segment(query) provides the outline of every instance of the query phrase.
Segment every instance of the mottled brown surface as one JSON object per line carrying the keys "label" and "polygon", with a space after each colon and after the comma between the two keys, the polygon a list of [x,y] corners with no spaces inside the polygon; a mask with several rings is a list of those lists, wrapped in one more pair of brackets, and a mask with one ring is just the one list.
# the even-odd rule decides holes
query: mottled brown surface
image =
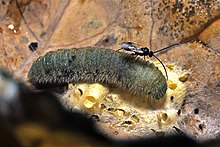
{"label": "mottled brown surface", "polygon": [[[207,138],[219,137],[220,123],[219,106],[220,108],[220,65],[219,44],[220,33],[219,28],[220,4],[219,0],[210,1],[206,0],[202,1],[185,1],[185,3],[173,1],[147,1],[142,0],[136,1],[123,0],[125,1],[111,0],[106,1],[100,0],[91,1],[87,0],[77,0],[73,1],[67,0],[58,0],[54,1],[50,0],[21,0],[17,1],[13,0],[8,1],[2,0],[0,4],[0,66],[10,71],[18,78],[26,81],[26,75],[33,61],[41,55],[50,50],[55,50],[58,48],[67,48],[98,45],[116,49],[120,48],[118,44],[122,41],[132,41],[137,43],[141,46],[145,46],[149,47],[153,50],[168,46],[175,43],[186,42],[159,56],[164,63],[174,63],[186,70],[191,72],[189,79],[187,80],[188,90],[185,104],[183,107],[183,113],[184,119],[179,122],[184,131],[195,136],[200,139]],[[27,46],[33,41],[39,42],[39,47],[36,52],[32,52]],[[8,24],[14,24],[15,28],[12,30],[8,28]],[[199,108],[199,114],[194,114],[194,108]]]}
{"label": "mottled brown surface", "polygon": [[155,48],[161,48],[162,45],[160,44],[164,44],[167,46],[176,42],[185,41],[196,38],[199,32],[200,32],[211,23],[215,19],[219,17],[219,14],[220,4],[218,0],[208,1],[210,0],[204,0],[200,1],[198,0],[194,1],[190,0],[186,1],[173,1],[170,0],[166,1],[155,1],[153,2],[154,10],[153,16],[155,25],[154,26],[155,39],[153,45],[155,45]]}
{"label": "mottled brown surface", "polygon": [[[208,137],[211,138],[217,136],[219,137],[219,132],[220,116],[219,112],[220,98],[220,65],[220,57],[215,51],[211,50],[204,46],[196,42],[192,42],[173,49],[173,50],[168,51],[169,57],[165,58],[170,62],[173,62],[181,66],[185,70],[190,71],[190,75],[186,83],[187,85],[187,95],[184,102],[183,107],[183,120],[180,121],[179,124],[184,131],[192,135],[192,134],[200,139]],[[199,110],[198,114],[195,114],[194,111],[197,107]],[[201,130],[198,125],[202,125],[203,127]],[[165,57],[165,55],[162,55],[161,58]]]}
{"label": "mottled brown surface", "polygon": [[217,20],[207,27],[204,31],[199,34],[198,39],[209,46],[209,48],[215,51],[219,54],[220,54],[220,48],[219,44],[220,40],[219,33],[220,35],[220,19],[217,19]]}

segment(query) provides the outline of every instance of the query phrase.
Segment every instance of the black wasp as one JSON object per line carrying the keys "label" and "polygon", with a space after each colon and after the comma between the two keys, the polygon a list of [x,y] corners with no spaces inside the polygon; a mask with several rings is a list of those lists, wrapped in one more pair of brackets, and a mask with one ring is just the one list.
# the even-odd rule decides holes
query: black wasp
{"label": "black wasp", "polygon": [[122,42],[121,44],[121,48],[118,50],[122,50],[122,49],[127,51],[131,51],[134,53],[131,55],[135,55],[144,56],[144,60],[146,56],[150,57],[154,57],[160,62],[163,67],[164,68],[167,79],[168,81],[168,75],[165,67],[161,60],[154,55],[156,53],[167,49],[173,46],[178,45],[176,44],[172,45],[168,47],[158,50],[154,52],[149,50],[149,48],[145,47],[140,47],[140,48],[136,46],[133,42]]}

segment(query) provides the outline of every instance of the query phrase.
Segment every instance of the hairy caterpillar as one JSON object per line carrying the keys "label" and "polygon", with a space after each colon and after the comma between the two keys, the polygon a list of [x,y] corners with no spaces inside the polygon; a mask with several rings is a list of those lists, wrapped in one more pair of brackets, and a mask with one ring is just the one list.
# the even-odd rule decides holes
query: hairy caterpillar
{"label": "hairy caterpillar", "polygon": [[43,84],[63,84],[67,83],[76,82],[98,83],[105,84],[127,90],[135,94],[140,94],[152,97],[157,100],[162,98],[166,94],[167,86],[166,79],[159,69],[153,64],[138,57],[131,56],[130,54],[122,52],[117,52],[110,49],[90,47],[81,48],[68,50],[62,49],[53,52],[49,52],[45,55],[37,59],[33,64],[29,72],[28,76],[31,82],[36,85]]}

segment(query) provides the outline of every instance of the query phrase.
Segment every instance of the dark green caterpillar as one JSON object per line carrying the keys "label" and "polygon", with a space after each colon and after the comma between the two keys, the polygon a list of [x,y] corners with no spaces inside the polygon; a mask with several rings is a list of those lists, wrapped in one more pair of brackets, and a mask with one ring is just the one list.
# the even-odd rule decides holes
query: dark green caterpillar
{"label": "dark green caterpillar", "polygon": [[61,49],[57,51],[52,52],[48,52],[45,56],[38,58],[33,64],[29,72],[28,76],[31,82],[36,85],[43,84],[62,84],[74,82],[99,83],[108,85],[113,86],[127,90],[135,94],[140,94],[152,97],[157,100],[162,98],[166,94],[167,86],[166,79],[159,69],[153,64],[138,57],[135,57],[127,53],[114,51],[115,50],[101,48],[89,47],[74,49],[69,50]]}

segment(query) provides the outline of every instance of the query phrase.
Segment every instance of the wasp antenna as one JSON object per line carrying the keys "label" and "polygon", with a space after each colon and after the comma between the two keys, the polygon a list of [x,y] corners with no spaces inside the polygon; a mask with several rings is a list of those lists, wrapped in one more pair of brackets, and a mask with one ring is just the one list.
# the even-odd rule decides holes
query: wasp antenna
{"label": "wasp antenna", "polygon": [[154,53],[156,53],[169,49],[178,45],[181,45],[178,43],[171,45],[167,47],[163,48],[153,52]]}
{"label": "wasp antenna", "polygon": [[166,77],[168,81],[168,76],[166,68],[162,62],[157,56],[153,55],[162,65],[164,69],[166,76]]}

